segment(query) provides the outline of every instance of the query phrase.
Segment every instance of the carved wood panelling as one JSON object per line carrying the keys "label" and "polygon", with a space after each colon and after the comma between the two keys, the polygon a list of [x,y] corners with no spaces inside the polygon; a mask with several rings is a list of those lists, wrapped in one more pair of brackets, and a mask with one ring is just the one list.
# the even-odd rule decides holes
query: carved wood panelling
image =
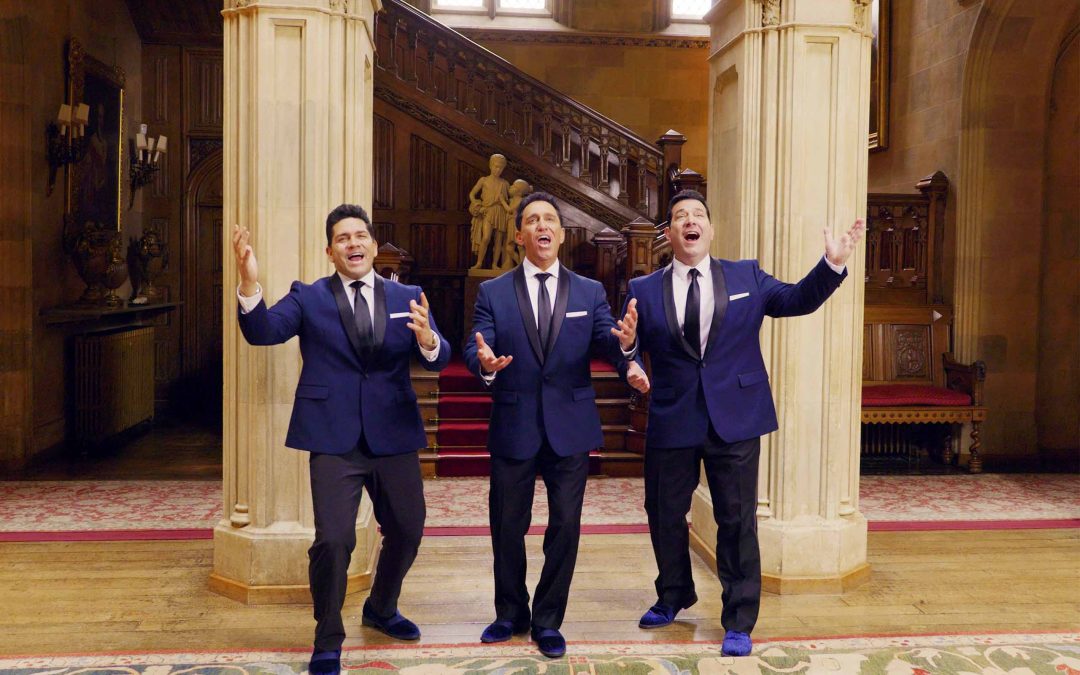
{"label": "carved wood panelling", "polygon": [[395,165],[394,140],[394,126],[392,122],[384,117],[375,114],[373,132],[373,208],[394,209],[394,169]]}
{"label": "carved wood panelling", "polygon": [[863,323],[863,352],[862,375],[862,380],[872,380],[879,379],[874,377],[874,364],[876,361],[875,355],[877,350],[877,346],[872,325]]}
{"label": "carved wood panelling", "polygon": [[486,174],[477,167],[468,162],[459,160],[457,168],[458,179],[455,194],[456,207],[463,210],[467,210],[469,203],[468,195],[479,179]]}
{"label": "carved wood panelling", "polygon": [[931,380],[930,364],[928,358],[931,351],[930,342],[930,327],[926,325],[893,325],[888,327],[891,334],[888,338],[890,348],[889,353],[893,354],[892,366],[889,380]]}
{"label": "carved wood panelling", "polygon": [[223,53],[219,50],[190,49],[185,51],[184,79],[185,83],[185,122],[186,132],[192,134],[220,135],[222,131],[223,107]]}
{"label": "carved wood panelling", "polygon": [[170,54],[161,54],[152,59],[153,65],[153,98],[152,115],[149,122],[156,124],[165,124],[169,122],[169,114],[171,109],[168,103],[169,81],[169,66]]}
{"label": "carved wood panelling", "polygon": [[459,266],[455,253],[457,246],[448,244],[449,236],[457,235],[457,228],[448,227],[442,224],[436,224],[414,223],[411,227],[413,246],[417,251],[423,251],[423,266],[425,271],[456,271]]}
{"label": "carved wood panelling", "polygon": [[410,205],[413,210],[430,209],[446,209],[446,152],[437,146],[413,134],[410,139],[410,163],[409,176],[412,189]]}
{"label": "carved wood panelling", "polygon": [[401,248],[408,250],[402,245],[395,241],[395,227],[393,223],[381,222],[372,222],[372,235],[378,244],[392,243]]}

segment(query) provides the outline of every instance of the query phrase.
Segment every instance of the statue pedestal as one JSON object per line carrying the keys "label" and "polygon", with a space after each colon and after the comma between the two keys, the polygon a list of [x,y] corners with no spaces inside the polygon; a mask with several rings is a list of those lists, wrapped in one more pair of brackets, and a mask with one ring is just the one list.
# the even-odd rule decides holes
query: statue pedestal
{"label": "statue pedestal", "polygon": [[474,309],[479,286],[482,282],[500,275],[510,270],[492,269],[470,269],[467,274],[465,282],[464,303],[464,330],[463,334],[467,342],[473,339],[472,330]]}

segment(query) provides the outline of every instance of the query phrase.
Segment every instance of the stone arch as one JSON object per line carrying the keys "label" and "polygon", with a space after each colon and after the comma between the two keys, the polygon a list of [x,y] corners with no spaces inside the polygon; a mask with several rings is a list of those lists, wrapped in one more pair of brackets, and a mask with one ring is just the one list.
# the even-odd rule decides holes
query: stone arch
{"label": "stone arch", "polygon": [[961,360],[985,359],[991,374],[987,382],[987,400],[994,413],[987,427],[987,446],[1021,451],[1035,447],[1035,396],[1039,262],[1043,213],[1045,140],[1052,73],[1063,39],[1076,24],[1080,10],[1073,0],[1049,0],[1035,4],[1013,0],[986,0],[979,10],[965,64],[961,108],[957,202],[955,309],[956,315],[954,348]]}

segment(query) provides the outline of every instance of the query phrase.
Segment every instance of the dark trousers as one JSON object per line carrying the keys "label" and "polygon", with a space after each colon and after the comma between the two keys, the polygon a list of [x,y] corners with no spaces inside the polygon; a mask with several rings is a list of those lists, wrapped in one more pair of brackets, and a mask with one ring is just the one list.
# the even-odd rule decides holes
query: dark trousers
{"label": "dark trousers", "polygon": [[689,530],[686,519],[703,464],[713,504],[713,513],[717,526],[716,556],[718,576],[721,582],[723,606],[721,620],[725,629],[750,633],[755,625],[760,605],[761,579],[756,517],[757,485],[760,438],[726,444],[711,430],[703,445],[679,448],[647,448],[645,456],[645,506],[658,572],[655,584],[659,602],[677,609],[689,607],[697,601],[689,551]]}
{"label": "dark trousers", "polygon": [[341,613],[346,594],[348,565],[356,543],[355,526],[363,488],[367,490],[384,539],[367,607],[377,618],[391,618],[396,612],[402,581],[417,555],[426,515],[418,452],[383,457],[372,455],[362,440],[357,448],[343,455],[310,453],[310,470],[315,526],[315,540],[309,551],[309,580],[317,625],[314,644],[315,651],[331,651],[340,649],[345,636]]}
{"label": "dark trousers", "polygon": [[537,473],[542,475],[548,494],[549,518],[543,544],[544,563],[533,601],[531,623],[532,627],[558,629],[563,621],[578,550],[582,506],[588,471],[588,452],[561,458],[545,441],[536,456],[523,461],[491,456],[489,508],[494,564],[496,619],[514,622],[517,626],[530,623],[529,595],[526,585],[526,560],[525,537],[531,522],[533,499]]}

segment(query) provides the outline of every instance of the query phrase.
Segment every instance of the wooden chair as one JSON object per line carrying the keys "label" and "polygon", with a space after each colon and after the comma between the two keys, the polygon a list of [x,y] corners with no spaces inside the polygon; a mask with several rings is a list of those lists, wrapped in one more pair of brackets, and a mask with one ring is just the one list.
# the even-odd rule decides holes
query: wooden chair
{"label": "wooden chair", "polygon": [[[959,455],[958,439],[962,423],[971,423],[971,443],[968,471],[975,473],[982,471],[980,429],[988,411],[983,405],[983,385],[987,368],[981,360],[969,365],[958,364],[950,354],[952,314],[951,308],[944,305],[904,306],[866,306],[864,318],[863,383],[861,420],[864,425],[947,424],[949,431],[940,449],[941,461],[952,464]],[[876,452],[864,443],[863,454]]]}

